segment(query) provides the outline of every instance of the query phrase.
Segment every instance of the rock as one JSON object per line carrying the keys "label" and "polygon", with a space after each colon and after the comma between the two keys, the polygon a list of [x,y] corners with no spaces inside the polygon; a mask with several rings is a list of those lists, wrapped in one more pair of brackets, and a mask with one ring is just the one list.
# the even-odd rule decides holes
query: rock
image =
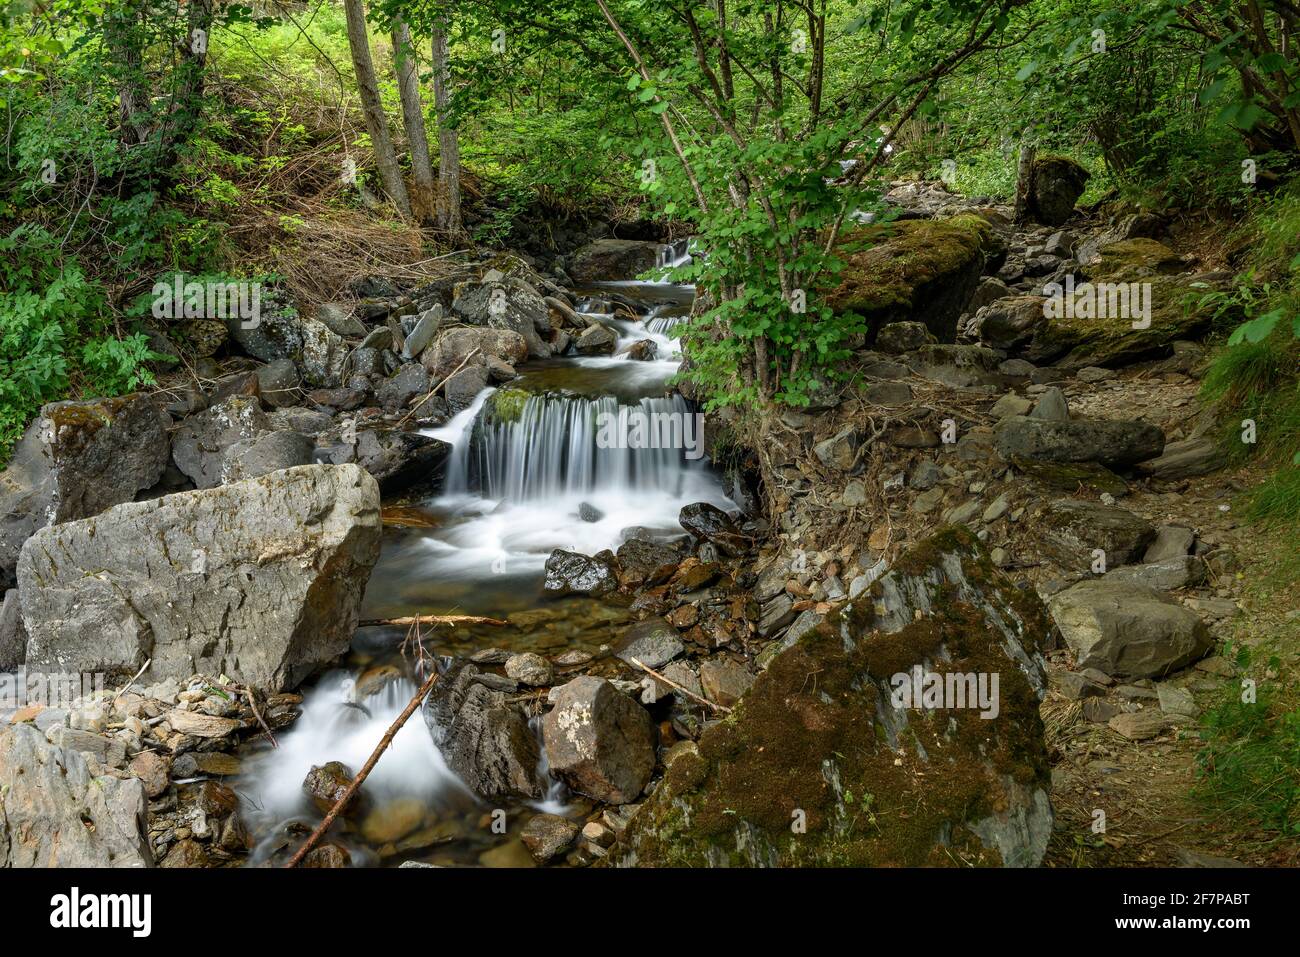
{"label": "rock", "polygon": [[398,841],[419,829],[425,820],[427,811],[426,804],[422,799],[411,797],[401,797],[377,805],[365,816],[360,825],[361,836],[370,844],[380,846]]}
{"label": "rock", "polygon": [[989,410],[989,414],[998,421],[1011,416],[1025,416],[1029,414],[1036,404],[1031,400],[1020,396],[1013,392],[1009,392],[998,399]]}
{"label": "rock", "polygon": [[1001,245],[989,223],[975,215],[960,215],[950,219],[897,221],[884,226],[871,225],[845,234],[839,254],[844,263],[835,288],[827,293],[827,301],[837,314],[853,312],[864,318],[869,331],[897,321],[920,320],[941,343],[954,341],[958,319],[976,289],[987,260],[997,255]]}
{"label": "rock", "polygon": [[581,521],[592,523],[601,521],[605,516],[604,512],[587,502],[581,502],[578,507],[578,516]]}
{"label": "rock", "polygon": [[1198,711],[1192,692],[1185,688],[1178,688],[1163,682],[1156,687],[1159,704],[1162,712],[1187,717],[1196,718]]}
{"label": "rock", "polygon": [[1029,418],[1053,422],[1068,422],[1070,418],[1067,401],[1060,387],[1051,386],[1040,396],[1033,409],[1029,414]]}
{"label": "rock", "polygon": [[547,306],[541,295],[531,283],[519,276],[508,276],[497,278],[489,272],[480,284],[469,286],[458,294],[452,305],[452,313],[460,319],[473,325],[511,331],[520,335],[526,344],[528,355],[537,358],[549,358],[551,354],[549,347],[541,337],[550,331]]}
{"label": "rock", "polygon": [[488,358],[496,358],[512,366],[522,363],[528,356],[528,347],[523,337],[517,333],[509,330],[468,326],[445,329],[438,334],[433,344],[424,350],[419,360],[434,378],[441,380],[450,375],[464,363],[470,365],[485,365]]}
{"label": "rock", "polygon": [[[353,771],[340,762],[333,761],[321,766],[313,766],[304,779],[302,789],[305,795],[315,808],[322,814],[328,813],[346,791],[355,776]],[[346,809],[350,813],[355,812],[358,808],[354,805]]]}
{"label": "rock", "polygon": [[1049,503],[1042,515],[1044,547],[1061,564],[1079,571],[1091,568],[1095,560],[1094,549],[1105,551],[1105,564],[1110,568],[1136,561],[1154,538],[1155,530],[1147,521],[1125,509],[1080,499],[1059,499]]}
{"label": "rock", "polygon": [[1048,607],[1066,643],[1074,653],[1077,667],[1096,668],[1114,677],[1158,677],[1187,666],[1206,654],[1213,644],[1208,631],[1197,614],[1145,587],[1102,579],[1083,581],[1050,597]]}
{"label": "rock", "polygon": [[1039,462],[1015,456],[1011,460],[1017,469],[1039,482],[1054,489],[1075,493],[1081,488],[1090,488],[1099,493],[1117,497],[1128,494],[1128,486],[1124,479],[1102,466],[1092,462],[1076,463]]}
{"label": "rock", "polygon": [[368,331],[366,326],[353,316],[353,309],[351,305],[343,303],[325,303],[316,307],[315,319],[326,326],[329,330],[342,337],[364,338]]}
{"label": "rock", "polygon": [[326,843],[315,847],[306,854],[299,865],[300,868],[319,869],[338,869],[351,867],[351,854],[342,846],[332,843]]}
{"label": "rock", "polygon": [[21,613],[18,589],[8,589],[3,596],[3,600],[0,604],[0,673],[15,670],[25,662],[27,636]]}
{"label": "rock", "polygon": [[645,582],[649,584],[658,584],[669,577],[682,558],[680,550],[674,545],[637,538],[631,538],[620,545],[616,553],[618,562],[626,578],[636,582]]}
{"label": "rock", "polygon": [[600,323],[593,323],[584,330],[577,338],[574,345],[577,352],[582,355],[609,355],[613,353],[617,342],[617,336],[612,330]]}
{"label": "rock", "polygon": [[178,468],[201,489],[211,489],[221,484],[227,452],[237,443],[251,440],[270,430],[270,424],[257,398],[237,395],[185,419],[177,428],[172,438],[172,454]]}
{"label": "rock", "polygon": [[895,407],[904,405],[910,402],[914,396],[912,389],[906,382],[884,381],[882,382],[870,382],[864,385],[861,391],[863,401],[875,405],[887,407]]}
{"label": "rock", "polygon": [[[1042,861],[1051,831],[1050,774],[1038,707],[1047,686],[1040,649],[1049,627],[1042,605],[992,569],[973,534],[947,528],[902,556],[897,566],[877,582],[873,596],[829,617],[774,659],[741,699],[732,715],[705,728],[694,751],[684,749],[668,766],[663,780],[629,822],[608,860],[622,866],[890,866],[951,865],[954,858],[970,863],[1034,866]],[[926,710],[895,698],[896,683],[911,677],[914,667],[933,672],[957,671],[1000,676],[997,720],[983,720],[977,707]],[[872,814],[882,827],[859,827]],[[795,821],[807,828],[791,838]]]}
{"label": "rock", "polygon": [[554,671],[550,662],[541,656],[533,653],[523,653],[511,657],[505,662],[504,669],[507,676],[526,686],[537,687],[551,684],[554,677]]}
{"label": "rock", "polygon": [[193,711],[172,710],[167,716],[168,723],[175,731],[196,737],[208,739],[223,738],[240,729],[242,725],[239,720]]}
{"label": "rock", "polygon": [[49,744],[36,729],[26,724],[0,728],[0,867],[53,867],[112,868],[153,866],[153,859],[147,839],[145,786],[136,778],[92,777],[82,754]]}
{"label": "rock", "polygon": [[167,761],[154,751],[142,751],[131,760],[128,769],[133,776],[141,781],[147,798],[154,799],[165,793],[169,785]]}
{"label": "rock", "polygon": [[1140,585],[1159,591],[1172,591],[1201,583],[1205,576],[1205,566],[1201,559],[1193,556],[1184,555],[1176,557],[1111,569],[1103,577],[1108,580]]}
{"label": "rock", "polygon": [[258,390],[263,403],[274,408],[292,406],[301,380],[298,370],[292,360],[285,358],[276,360],[258,367],[255,373],[258,383]]}
{"label": "rock", "polygon": [[700,667],[699,678],[705,698],[724,707],[731,707],[736,704],[753,683],[754,677],[746,668],[728,659],[714,659],[703,662]]}
{"label": "rock", "polygon": [[248,354],[263,362],[289,359],[295,363],[303,378],[311,385],[326,387],[335,386],[340,380],[349,347],[344,339],[319,320],[300,316],[292,310],[270,309],[263,307],[260,322],[248,327],[239,319],[228,320],[227,325],[230,337]]}
{"label": "rock", "polygon": [[449,411],[454,414],[471,406],[478,395],[487,385],[488,372],[484,366],[467,366],[446,379],[443,389]]}
{"label": "rock", "polygon": [[907,364],[916,375],[959,389],[995,383],[996,379],[994,373],[999,361],[998,353],[983,346],[941,343],[920,348],[906,357]]}
{"label": "rock", "polygon": [[1170,716],[1155,710],[1145,710],[1118,714],[1108,720],[1108,727],[1130,741],[1139,741],[1157,737],[1170,729],[1174,723]]}
{"label": "rock", "polygon": [[591,676],[580,676],[559,689],[554,708],[543,718],[543,738],[551,774],[577,792],[607,803],[624,804],[637,799],[649,781],[655,765],[655,729],[646,711],[604,679]]}
{"label": "rock", "polygon": [[12,585],[19,552],[25,541],[42,526],[93,516],[116,504],[129,501],[138,493],[157,484],[168,461],[167,417],[146,397],[138,395],[81,402],[58,402],[45,405],[14,450],[9,467],[0,473],[0,588]]}
{"label": "rock", "polygon": [[636,361],[652,361],[657,358],[658,348],[654,340],[642,339],[618,351],[617,355]]}
{"label": "rock", "polygon": [[617,576],[611,564],[606,560],[560,549],[555,549],[545,563],[545,578],[542,591],[546,596],[557,597],[573,594],[583,594],[597,598],[615,591],[618,586]]}
{"label": "rock", "polygon": [[835,435],[816,444],[813,450],[817,458],[825,467],[838,471],[847,471],[853,467],[856,455],[858,440],[856,431],[851,425]]}
{"label": "rock", "polygon": [[999,299],[985,308],[975,321],[976,333],[981,343],[995,349],[1012,350],[1030,341],[1037,330],[1047,321],[1044,311],[1045,298],[1038,296],[1017,295]]}
{"label": "rock", "polygon": [[1073,213],[1075,204],[1084,191],[1091,174],[1082,166],[1068,157],[1050,155],[1037,158],[1033,165],[1029,195],[1029,213],[1036,221],[1051,226],[1059,226],[1067,222]]}
{"label": "rock", "polygon": [[1180,480],[1210,473],[1222,467],[1225,462],[1223,454],[1209,438],[1200,437],[1168,443],[1159,456],[1140,463],[1137,467],[1139,472],[1150,477],[1166,481]]}
{"label": "rock", "polygon": [[1002,280],[992,276],[986,276],[981,281],[967,305],[967,309],[972,312],[977,312],[981,309],[1003,298],[1014,295],[1012,291]]}
{"label": "rock", "polygon": [[677,630],[663,618],[653,617],[629,626],[623,634],[621,649],[617,653],[617,657],[630,663],[634,657],[647,667],[657,670],[684,652],[684,646],[678,639]]}
{"label": "rock", "polygon": [[908,484],[911,488],[921,491],[930,490],[942,480],[942,470],[930,459],[921,459],[913,468],[908,478]]}
{"label": "rock", "polygon": [[262,433],[254,438],[237,441],[227,449],[223,458],[220,475],[221,485],[255,478],[283,469],[312,463],[315,445],[312,439],[300,433],[286,430]]}
{"label": "rock", "polygon": [[766,638],[771,636],[794,621],[797,613],[794,609],[794,600],[789,594],[781,593],[761,607],[761,611],[758,630],[760,636]]}
{"label": "rock", "polygon": [[447,764],[476,795],[485,800],[507,797],[534,799],[543,796],[544,788],[536,776],[539,754],[536,737],[521,713],[509,703],[507,696],[480,683],[478,668],[468,662],[454,661],[433,688],[422,706],[425,722]]}
{"label": "rock", "polygon": [[708,503],[700,502],[686,505],[679,511],[678,521],[694,538],[704,541],[713,541],[723,537],[740,534],[731,518],[719,508]]}
{"label": "rock", "polygon": [[580,248],[570,256],[568,272],[574,281],[580,284],[634,279],[641,274],[654,268],[659,262],[660,243],[637,240],[601,239]]}
{"label": "rock", "polygon": [[354,465],[298,467],[241,483],[117,506],[100,516],[44,529],[32,538],[19,559],[18,578],[28,639],[27,665],[129,676],[151,659],[147,680],[185,679],[195,672],[226,674],[239,683],[275,690],[291,687],[347,649],[355,629],[362,590],[379,553],[379,490],[371,477]]}
{"label": "rock", "polygon": [[431,385],[429,374],[422,366],[416,363],[407,363],[402,366],[395,375],[383,382],[376,390],[376,398],[383,407],[391,412],[406,409],[415,398],[423,396],[430,391]]}
{"label": "rock", "polygon": [[395,495],[416,488],[437,486],[441,482],[445,465],[451,453],[451,445],[442,441],[420,433],[395,430],[366,430],[358,434],[355,452],[357,463],[374,477],[383,496]]}
{"label": "rock", "polygon": [[887,323],[879,329],[874,347],[881,352],[891,355],[898,355],[909,352],[924,345],[937,342],[936,338],[931,333],[924,323],[913,321]]}
{"label": "rock", "polygon": [[1055,683],[1057,690],[1065,697],[1072,700],[1081,700],[1088,697],[1100,696],[1105,694],[1105,688],[1090,680],[1085,674],[1079,672],[1060,672]]}
{"label": "rock", "polygon": [[543,813],[533,816],[521,831],[520,839],[538,865],[548,863],[568,850],[576,840],[579,832],[578,826],[573,822],[554,814]]}
{"label": "rock", "polygon": [[402,349],[402,357],[407,360],[418,358],[432,341],[443,319],[443,310],[441,304],[436,304],[421,314],[404,341]]}
{"label": "rock", "polygon": [[1182,526],[1164,525],[1157,529],[1156,537],[1143,556],[1143,562],[1157,562],[1167,559],[1187,556],[1193,549],[1196,537],[1193,530]]}
{"label": "rock", "polygon": [[995,445],[999,454],[1008,462],[1020,459],[1042,462],[1061,463],[1093,462],[1109,467],[1127,466],[1159,455],[1164,446],[1164,434],[1157,426],[1142,421],[1075,419],[1067,421],[1052,421],[1047,419],[1012,416],[1001,421],[994,428]]}

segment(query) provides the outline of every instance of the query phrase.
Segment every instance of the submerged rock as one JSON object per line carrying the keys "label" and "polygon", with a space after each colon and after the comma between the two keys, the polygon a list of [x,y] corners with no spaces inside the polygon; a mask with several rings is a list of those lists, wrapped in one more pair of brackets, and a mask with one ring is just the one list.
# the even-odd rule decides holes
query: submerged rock
{"label": "submerged rock", "polygon": [[[1047,685],[1040,648],[1049,627],[1042,604],[996,571],[972,533],[950,527],[912,549],[870,591],[783,650],[747,691],[730,717],[705,729],[694,752],[685,749],[668,767],[664,780],[633,818],[608,859],[623,866],[970,865],[1036,866],[1042,860],[1051,831],[1050,774],[1038,706]],[[984,720],[978,708],[918,709],[894,700],[895,676],[911,677],[915,666],[936,674],[984,676],[986,691],[998,675],[998,694],[985,699],[997,716]]]}
{"label": "submerged rock", "polygon": [[290,687],[347,650],[355,629],[362,591],[378,556],[381,531],[378,488],[371,477],[355,465],[298,467],[240,483],[118,506],[97,517],[42,529],[25,546],[18,565],[19,588],[28,639],[27,665],[129,676],[150,660],[147,680],[186,679],[196,671],[227,675],[241,683],[278,690]]}

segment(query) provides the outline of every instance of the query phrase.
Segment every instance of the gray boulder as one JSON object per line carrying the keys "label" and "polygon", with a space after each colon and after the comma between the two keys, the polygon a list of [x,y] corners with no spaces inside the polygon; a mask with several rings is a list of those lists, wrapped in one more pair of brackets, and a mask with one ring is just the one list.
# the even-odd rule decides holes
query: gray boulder
{"label": "gray boulder", "polygon": [[293,361],[306,381],[315,386],[329,387],[339,383],[349,348],[345,340],[321,321],[297,315],[294,310],[270,309],[263,308],[259,323],[247,326],[239,319],[228,320],[227,325],[230,337],[248,354],[264,362],[286,359]]}
{"label": "gray boulder", "polygon": [[450,445],[437,439],[414,432],[395,430],[367,430],[357,434],[356,461],[376,479],[383,495],[395,494],[416,487],[438,484],[451,449]]}
{"label": "gray boulder", "polygon": [[1205,564],[1199,557],[1182,555],[1112,569],[1105,574],[1104,580],[1123,582],[1145,586],[1157,591],[1172,591],[1201,583],[1205,576]]}
{"label": "gray boulder", "polygon": [[442,331],[420,357],[421,364],[437,379],[444,379],[462,365],[485,365],[489,357],[495,357],[513,366],[528,358],[528,346],[522,336],[509,330],[474,327],[458,327]]}
{"label": "gray boulder", "polygon": [[257,437],[238,441],[227,449],[222,461],[221,484],[227,484],[259,477],[280,470],[297,466],[311,464],[315,445],[311,438],[297,431],[281,430],[262,434]]}
{"label": "gray boulder", "polygon": [[391,411],[399,411],[404,409],[416,398],[424,395],[430,391],[430,376],[426,369],[418,363],[407,363],[402,366],[395,375],[380,384],[376,391],[376,398],[383,407]]}
{"label": "gray boulder", "polygon": [[0,606],[0,671],[8,671],[16,669],[24,663],[27,637],[22,619],[18,592],[16,588],[5,591]]}
{"label": "gray boulder", "polygon": [[608,355],[613,353],[617,343],[617,336],[612,330],[600,323],[593,323],[584,330],[577,338],[574,346],[577,352],[582,355]]}
{"label": "gray boulder", "polygon": [[214,488],[222,483],[226,455],[232,446],[255,438],[271,429],[270,422],[256,397],[237,395],[184,419],[177,428],[172,438],[172,455],[177,467],[201,489]]}
{"label": "gray boulder", "polygon": [[16,447],[9,467],[0,473],[0,588],[14,584],[14,571],[22,544],[38,529],[47,525],[92,516],[114,505],[131,500],[139,492],[158,483],[168,461],[167,417],[148,399],[139,394],[84,402],[60,402],[45,405]]}
{"label": "gray boulder", "polygon": [[1110,568],[1139,560],[1155,537],[1155,529],[1150,523],[1128,510],[1087,500],[1061,499],[1050,503],[1042,513],[1043,549],[1061,564],[1079,572],[1092,567],[1094,550],[1100,549],[1105,552],[1105,563]]}
{"label": "gray boulder", "polygon": [[1093,462],[1109,467],[1127,466],[1158,456],[1164,447],[1164,434],[1156,425],[1136,420],[1108,420],[1076,419],[1060,421],[1022,416],[1010,416],[998,423],[994,430],[996,449],[1005,461],[1020,459],[1040,462],[1061,463]]}
{"label": "gray boulder", "polygon": [[1200,437],[1169,443],[1158,456],[1142,462],[1138,467],[1138,472],[1153,478],[1169,481],[1204,475],[1223,467],[1225,460],[1221,451],[1210,438]]}
{"label": "gray boulder", "polygon": [[1066,643],[1074,653],[1078,669],[1095,668],[1114,677],[1159,677],[1184,667],[1203,657],[1214,644],[1205,625],[1194,612],[1141,585],[1103,579],[1083,581],[1049,598],[1048,607]]}
{"label": "gray boulder", "polygon": [[541,335],[549,331],[548,309],[542,296],[523,280],[505,278],[501,281],[486,281],[470,288],[457,297],[452,306],[452,313],[463,321],[473,325],[512,331],[521,336],[527,344],[528,355],[537,358],[548,358],[552,352]]}
{"label": "gray boulder", "polygon": [[146,680],[185,679],[194,673],[226,674],[238,682],[275,690],[291,687],[347,650],[355,629],[361,596],[378,555],[381,531],[378,486],[358,465],[312,466],[290,469],[240,483],[118,506],[98,517],[42,529],[24,546],[17,571],[27,641],[27,666],[130,676],[150,659]]}
{"label": "gray boulder", "polygon": [[146,801],[143,784],[135,778],[93,777],[82,754],[50,744],[36,728],[23,724],[0,729],[0,867],[27,868],[73,867],[88,868],[150,868],[154,863],[147,838]]}
{"label": "gray boulder", "polygon": [[642,707],[603,678],[582,675],[557,690],[554,708],[543,718],[543,740],[551,774],[577,792],[610,804],[625,804],[637,799],[649,781],[655,765],[656,732],[649,715]]}

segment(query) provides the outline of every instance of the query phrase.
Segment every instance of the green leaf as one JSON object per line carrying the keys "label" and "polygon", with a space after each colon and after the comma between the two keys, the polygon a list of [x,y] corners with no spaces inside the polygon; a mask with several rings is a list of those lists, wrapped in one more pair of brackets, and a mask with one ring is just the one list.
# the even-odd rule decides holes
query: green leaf
{"label": "green leaf", "polygon": [[1031,60],[1019,69],[1015,76],[1016,81],[1022,82],[1029,78],[1035,71],[1038,65],[1036,60]]}

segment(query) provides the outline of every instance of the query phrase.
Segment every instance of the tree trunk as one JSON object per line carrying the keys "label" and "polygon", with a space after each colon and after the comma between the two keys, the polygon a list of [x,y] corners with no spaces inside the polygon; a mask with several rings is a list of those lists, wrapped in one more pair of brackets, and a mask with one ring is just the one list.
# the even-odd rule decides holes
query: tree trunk
{"label": "tree trunk", "polygon": [[400,17],[395,21],[392,33],[394,69],[397,76],[405,127],[410,153],[414,186],[411,199],[414,215],[422,222],[430,222],[434,213],[434,181],[416,63],[408,25]]}
{"label": "tree trunk", "polygon": [[390,199],[404,216],[411,216],[411,207],[398,163],[380,98],[369,43],[363,0],[344,0],[350,49],[363,112],[374,150],[381,179]]}
{"label": "tree trunk", "polygon": [[1013,221],[1018,224],[1025,222],[1031,213],[1030,205],[1033,169],[1036,156],[1036,148],[1023,142],[1020,148],[1017,172]]}
{"label": "tree trunk", "polygon": [[439,227],[453,237],[458,237],[462,230],[459,145],[458,132],[450,123],[450,80],[448,30],[446,20],[440,20],[435,25],[432,36],[432,54],[435,107],[438,123],[439,157],[439,187],[437,193],[437,219]]}

